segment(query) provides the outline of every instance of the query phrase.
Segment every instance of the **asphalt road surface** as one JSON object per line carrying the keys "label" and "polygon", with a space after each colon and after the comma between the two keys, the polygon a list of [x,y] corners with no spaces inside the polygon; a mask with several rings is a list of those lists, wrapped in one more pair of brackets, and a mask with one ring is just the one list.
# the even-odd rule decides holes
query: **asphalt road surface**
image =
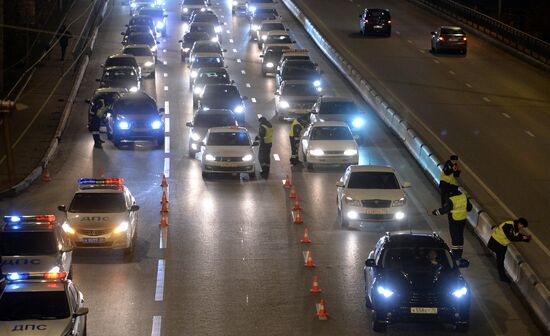
{"label": "asphalt road surface", "polygon": [[[188,85],[189,71],[180,60],[178,41],[183,31],[176,2],[168,3],[168,36],[161,42],[155,80],[145,78],[142,88],[157,98],[159,107],[167,107],[170,126],[164,151],[145,142],[117,150],[109,141],[102,150],[93,149],[91,136],[86,129],[87,105],[83,102],[95,89],[104,58],[120,49],[120,33],[128,19],[128,8],[118,2],[102,28],[57,158],[51,167],[53,182],[36,182],[26,193],[0,204],[3,213],[56,213],[56,205],[69,203],[75,190],[77,177],[104,176],[123,177],[141,207],[137,251],[133,260],[126,260],[121,251],[78,250],[74,258],[74,280],[83,292],[90,311],[88,318],[88,335],[371,335],[370,320],[364,301],[363,264],[374,244],[385,231],[439,232],[448,241],[446,218],[426,217],[426,211],[439,205],[439,195],[401,143],[362,102],[367,114],[366,141],[360,152],[361,164],[386,164],[397,168],[403,180],[413,183],[408,192],[408,220],[400,224],[370,224],[344,229],[338,224],[335,202],[336,195],[335,182],[343,171],[339,169],[320,169],[310,172],[300,167],[291,169],[289,165],[288,124],[274,121],[274,140],[271,175],[268,180],[243,178],[238,176],[220,177],[202,181],[199,162],[187,156],[187,123],[192,117],[192,97]],[[529,314],[509,287],[500,283],[492,258],[488,257],[473,234],[466,232],[465,255],[472,264],[464,272],[473,292],[470,335],[540,335]],[[227,4],[214,2],[213,8],[225,23],[222,43],[225,48],[228,70],[243,94],[250,98],[246,104],[247,127],[255,134],[257,127],[256,114],[261,113],[270,119],[274,116],[274,79],[261,76],[257,45],[248,41],[248,23],[244,17],[233,17]],[[325,73],[326,94],[354,95],[284,8],[279,4],[280,11],[299,46],[308,48]],[[280,181],[290,173],[304,207],[304,225],[291,224],[290,203]],[[414,335],[446,335],[455,333],[448,325],[392,325],[387,334]],[[168,229],[159,230],[161,189],[159,185],[163,173],[168,176],[170,208]],[[331,318],[327,321],[317,321],[314,304],[324,297]],[[317,267],[313,270],[304,268],[303,251],[311,250]],[[305,225],[314,244],[305,248],[299,243]],[[319,275],[322,294],[310,294],[313,275]]]}

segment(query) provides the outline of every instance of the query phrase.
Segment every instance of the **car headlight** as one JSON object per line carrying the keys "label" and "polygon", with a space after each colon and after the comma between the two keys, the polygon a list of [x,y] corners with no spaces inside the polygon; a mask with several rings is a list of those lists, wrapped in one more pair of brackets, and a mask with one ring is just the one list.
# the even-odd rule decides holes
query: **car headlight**
{"label": "car headlight", "polygon": [[262,35],[261,38],[263,41],[267,40],[267,35]]}
{"label": "car headlight", "polygon": [[279,107],[285,109],[290,107],[289,103],[286,101],[285,100],[281,100],[279,103]]}
{"label": "car headlight", "polygon": [[253,31],[255,31],[259,30],[259,25],[255,24],[253,24],[252,27],[251,27]]}
{"label": "car headlight", "polygon": [[273,68],[274,66],[275,65],[271,62],[268,62],[266,65],[267,68]]}
{"label": "car headlight", "polygon": [[157,130],[161,128],[162,124],[163,123],[159,120],[154,120],[151,124],[152,129],[153,129]]}
{"label": "car headlight", "polygon": [[184,13],[188,13],[189,9],[187,8],[183,8],[183,11]]}
{"label": "car headlight", "polygon": [[394,218],[397,220],[401,220],[405,218],[405,213],[401,211],[399,211],[395,213]]}
{"label": "car headlight", "polygon": [[139,89],[135,86],[132,87],[128,90],[131,92],[137,92],[138,90]]}
{"label": "car headlight", "polygon": [[215,29],[216,34],[217,33],[221,33],[222,31],[222,27],[220,26],[216,26]]}
{"label": "car headlight", "polygon": [[247,162],[252,161],[253,157],[251,154],[248,154],[242,157],[242,161],[243,161]]}
{"label": "car headlight", "polygon": [[191,135],[191,139],[194,141],[200,141],[201,139],[200,135],[194,132],[192,132]]}
{"label": "car headlight", "polygon": [[69,234],[71,234],[71,235],[76,233],[76,232],[68,223],[64,223],[62,226],[63,231]]}
{"label": "car headlight", "polygon": [[358,207],[362,206],[361,200],[354,200],[352,197],[346,196],[344,200],[347,205],[352,206]]}
{"label": "car headlight", "polygon": [[319,80],[315,80],[313,83],[313,84],[315,87],[319,87],[321,85],[321,81]]}
{"label": "car headlight", "polygon": [[359,117],[358,117],[352,120],[352,126],[355,128],[359,128],[363,126],[365,122],[363,118]]}
{"label": "car headlight", "polygon": [[202,89],[199,87],[195,87],[193,91],[195,93],[193,94],[200,95],[202,93]]}
{"label": "car headlight", "polygon": [[158,21],[156,24],[156,28],[159,29],[163,29],[165,27],[165,23],[161,21]]}
{"label": "car headlight", "polygon": [[116,227],[113,232],[116,234],[122,233],[127,231],[129,227],[129,225],[128,221],[124,221],[120,223],[119,226]]}
{"label": "car headlight", "polygon": [[391,204],[392,207],[397,207],[405,205],[406,201],[407,200],[403,197],[398,200],[393,200]]}
{"label": "car headlight", "polygon": [[204,7],[200,9],[201,12],[205,12],[206,10]]}
{"label": "car headlight", "polygon": [[348,156],[352,156],[357,155],[357,150],[355,149],[347,149],[344,151],[344,155]]}
{"label": "car headlight", "polygon": [[321,149],[313,149],[308,151],[310,155],[315,156],[322,156],[324,155],[324,151]]}
{"label": "car headlight", "polygon": [[198,72],[195,70],[191,71],[191,75],[190,73],[191,78],[196,78],[198,76]]}
{"label": "car headlight", "polygon": [[359,218],[359,214],[355,211],[348,211],[347,213],[347,217],[352,220],[358,219]]}
{"label": "car headlight", "polygon": [[238,4],[238,2],[237,1],[233,1],[233,6],[237,6]]}
{"label": "car headlight", "polygon": [[181,50],[185,53],[189,52],[190,48],[181,48]]}
{"label": "car headlight", "polygon": [[148,61],[144,63],[145,68],[146,67],[150,67],[154,65],[154,63],[150,61]]}
{"label": "car headlight", "polygon": [[250,6],[252,7],[249,7],[250,12],[254,13],[256,11],[256,7],[254,6]]}
{"label": "car headlight", "polygon": [[214,156],[210,154],[206,154],[204,157],[206,161],[215,161],[215,156]]}
{"label": "car headlight", "polygon": [[212,37],[211,40],[211,42],[218,42],[219,40],[220,39],[216,36],[217,37]]}
{"label": "car headlight", "polygon": [[453,291],[452,294],[454,296],[457,298],[461,298],[466,295],[468,291],[466,287],[464,286],[460,288]]}
{"label": "car headlight", "polygon": [[382,286],[378,286],[377,289],[377,291],[378,293],[386,298],[392,297],[391,296],[395,293],[389,289],[386,288]]}
{"label": "car headlight", "polygon": [[316,87],[316,91],[318,92],[322,92],[322,90],[323,90],[321,86],[317,86],[319,87]]}
{"label": "car headlight", "polygon": [[158,48],[157,45],[153,45],[155,46],[150,47],[151,52],[156,52]]}
{"label": "car headlight", "polygon": [[120,121],[118,124],[118,128],[122,130],[128,130],[130,128],[130,124],[126,121]]}
{"label": "car headlight", "polygon": [[235,107],[234,112],[237,113],[242,113],[244,111],[244,107],[241,105],[239,105]]}

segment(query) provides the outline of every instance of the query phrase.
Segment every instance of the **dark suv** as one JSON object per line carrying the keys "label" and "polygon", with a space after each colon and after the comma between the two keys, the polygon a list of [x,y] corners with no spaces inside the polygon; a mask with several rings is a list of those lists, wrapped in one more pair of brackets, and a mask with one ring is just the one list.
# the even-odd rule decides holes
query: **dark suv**
{"label": "dark suv", "polygon": [[374,250],[370,252],[364,269],[366,306],[372,310],[372,324],[373,330],[379,332],[384,331],[389,323],[402,322],[429,321],[454,324],[458,331],[467,331],[469,324],[469,316],[471,295],[469,286],[460,273],[459,267],[468,267],[469,263],[466,259],[453,260],[448,246],[441,237],[435,234],[410,234],[386,235],[379,239]]}
{"label": "dark suv", "polygon": [[366,8],[363,13],[359,15],[360,21],[360,31],[363,36],[370,34],[379,34],[387,36],[391,36],[391,15],[389,9]]}

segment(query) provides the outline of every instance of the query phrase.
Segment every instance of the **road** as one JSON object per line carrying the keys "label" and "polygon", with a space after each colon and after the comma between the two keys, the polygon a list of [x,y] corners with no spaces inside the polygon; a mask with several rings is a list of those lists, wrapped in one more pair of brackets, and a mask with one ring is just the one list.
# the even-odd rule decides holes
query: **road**
{"label": "road", "polygon": [[[372,224],[344,229],[339,226],[336,216],[335,183],[342,171],[331,169],[308,170],[289,167],[288,124],[275,121],[272,172],[269,180],[223,177],[202,181],[199,162],[187,156],[187,123],[192,117],[191,91],[188,86],[189,71],[180,60],[178,41],[183,33],[176,2],[168,2],[168,36],[161,44],[156,80],[145,79],[142,88],[157,98],[159,106],[167,107],[170,126],[164,151],[142,142],[123,150],[106,143],[103,150],[93,150],[91,135],[86,131],[87,106],[83,101],[93,92],[105,58],[120,48],[120,33],[128,18],[128,8],[118,4],[104,23],[56,160],[50,165],[53,182],[37,182],[24,194],[0,204],[1,212],[52,213],[57,205],[69,203],[79,177],[104,175],[124,178],[141,207],[140,214],[138,249],[132,261],[125,260],[121,251],[75,251],[74,280],[83,292],[89,309],[88,335],[371,335],[370,318],[364,303],[362,269],[369,252],[383,232],[438,232],[448,241],[446,218],[426,217],[426,210],[438,206],[439,195],[404,147],[367,106],[359,101],[367,113],[366,144],[360,151],[361,163],[394,165],[403,179],[411,183],[408,221],[398,224]],[[493,263],[472,233],[466,232],[465,255],[472,264],[464,272],[473,289],[470,335],[540,335],[536,325],[510,288],[500,283]],[[247,127],[257,130],[256,114],[261,113],[270,119],[274,116],[273,96],[274,79],[261,77],[257,46],[248,42],[248,23],[243,17],[233,17],[226,3],[214,3],[214,9],[226,23],[223,40],[229,72],[243,94],[251,98],[247,103]],[[279,5],[282,16],[300,46],[308,48],[325,73],[328,94],[355,95],[287,11]],[[290,173],[304,207],[304,225],[291,224],[290,203],[280,181]],[[427,325],[397,325],[389,329],[388,334],[413,335],[446,335],[455,333],[448,327]],[[161,189],[159,185],[163,173],[168,176],[170,208],[168,229],[159,230]],[[321,297],[326,300],[330,321],[318,321],[315,317],[315,304]],[[303,268],[303,251],[311,250],[317,267],[313,270]],[[319,275],[322,295],[309,293],[313,275]],[[304,226],[310,229],[311,246],[305,247],[300,244]]]}

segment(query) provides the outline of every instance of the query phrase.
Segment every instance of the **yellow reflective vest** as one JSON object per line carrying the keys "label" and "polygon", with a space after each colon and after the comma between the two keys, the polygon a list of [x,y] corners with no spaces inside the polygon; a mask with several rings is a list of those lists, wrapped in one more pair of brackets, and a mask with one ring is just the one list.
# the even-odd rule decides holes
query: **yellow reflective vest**
{"label": "yellow reflective vest", "polygon": [[[297,120],[299,119],[294,119],[292,123],[291,123],[289,136],[292,137],[300,137],[302,132],[304,128],[302,124]],[[295,126],[299,126],[300,128],[300,130],[299,134],[295,134],[295,130],[294,132]]]}
{"label": "yellow reflective vest", "polygon": [[452,208],[451,212],[452,218],[453,220],[458,221],[465,220],[467,216],[467,207],[468,201],[466,195],[462,194],[458,195],[454,195],[456,196],[449,197],[449,199],[452,203]]}
{"label": "yellow reflective vest", "polygon": [[268,144],[272,144],[273,129],[266,124],[261,122],[260,127],[264,129],[265,133],[264,132],[263,143]]}
{"label": "yellow reflective vest", "polygon": [[440,181],[446,182],[452,185],[458,185],[458,184],[453,174],[447,175],[443,172],[442,172],[440,176]]}
{"label": "yellow reflective vest", "polygon": [[497,226],[498,227],[493,231],[492,236],[493,240],[494,239],[499,243],[504,246],[508,246],[511,242],[506,235],[503,229],[505,225],[512,225],[514,229],[513,228],[513,232],[514,236],[519,236],[520,232],[515,230],[515,226],[513,221],[506,221]]}

